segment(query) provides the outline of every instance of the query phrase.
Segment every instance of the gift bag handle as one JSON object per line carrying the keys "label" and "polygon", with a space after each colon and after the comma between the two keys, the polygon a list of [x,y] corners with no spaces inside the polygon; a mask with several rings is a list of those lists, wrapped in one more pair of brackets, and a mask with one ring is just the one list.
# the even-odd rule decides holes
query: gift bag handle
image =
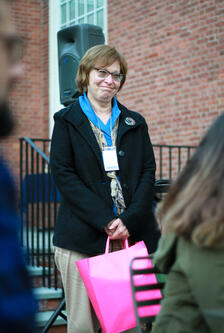
{"label": "gift bag handle", "polygon": [[[107,238],[105,250],[105,254],[108,254],[109,253],[110,243],[110,237],[108,236]],[[126,240],[122,240],[122,244],[124,249],[126,249],[129,247],[128,243],[128,239],[124,239]]]}

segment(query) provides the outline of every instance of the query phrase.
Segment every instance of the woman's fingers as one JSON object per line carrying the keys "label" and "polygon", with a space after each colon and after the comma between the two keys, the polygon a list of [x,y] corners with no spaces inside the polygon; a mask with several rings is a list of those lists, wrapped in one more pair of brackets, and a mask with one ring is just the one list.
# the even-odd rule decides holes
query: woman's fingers
{"label": "woman's fingers", "polygon": [[116,219],[111,222],[110,222],[108,227],[110,230],[114,230],[115,229],[119,226],[122,221],[118,218],[119,219]]}
{"label": "woman's fingers", "polygon": [[108,236],[112,236],[114,232],[114,230],[111,230],[107,227],[105,227],[105,232],[106,232]]}
{"label": "woman's fingers", "polygon": [[123,223],[121,219],[117,218],[118,219],[113,220],[109,223],[108,224],[105,228],[105,230],[107,234],[112,240],[119,239],[125,239],[129,237],[130,235],[126,227]]}
{"label": "woman's fingers", "polygon": [[129,237],[130,236],[128,231],[126,227],[125,227],[122,222],[122,225],[119,225],[112,235],[111,238],[112,240],[117,239],[125,239]]}

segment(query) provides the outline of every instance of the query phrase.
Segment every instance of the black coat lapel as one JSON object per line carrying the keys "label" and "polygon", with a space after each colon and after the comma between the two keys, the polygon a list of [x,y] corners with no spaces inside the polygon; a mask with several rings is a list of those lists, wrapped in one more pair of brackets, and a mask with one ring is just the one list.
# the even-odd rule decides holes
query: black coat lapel
{"label": "black coat lapel", "polygon": [[[97,141],[90,125],[88,119],[82,110],[78,101],[76,101],[68,107],[66,111],[63,116],[66,120],[70,122],[79,132],[87,142],[93,150],[103,170],[104,170],[101,151]],[[120,141],[124,134],[128,131],[140,125],[143,121],[141,116],[137,113],[129,110],[118,102],[118,106],[121,111],[119,122],[119,125],[117,139],[117,146],[119,146]]]}
{"label": "black coat lapel", "polygon": [[103,169],[104,169],[103,164],[101,151],[95,136],[93,132],[87,117],[86,116],[83,112],[78,101],[74,103],[73,103],[68,110],[69,111],[65,113],[64,118],[72,124],[79,132],[87,142],[90,146],[94,152],[96,156],[98,161]]}
{"label": "black coat lapel", "polygon": [[119,121],[119,126],[117,138],[117,145],[118,147],[121,139],[127,131],[131,130],[136,127],[140,125],[142,122],[142,120],[137,116],[137,113],[133,112],[131,112],[122,105],[119,103],[118,102],[118,106],[121,111],[121,113]]}

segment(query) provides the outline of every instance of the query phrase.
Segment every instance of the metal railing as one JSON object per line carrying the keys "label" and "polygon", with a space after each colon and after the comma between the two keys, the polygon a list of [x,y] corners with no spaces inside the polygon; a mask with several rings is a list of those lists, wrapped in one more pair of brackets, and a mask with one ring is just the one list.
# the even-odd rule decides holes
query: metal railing
{"label": "metal railing", "polygon": [[[49,155],[50,139],[30,139],[25,137],[20,139],[20,212],[22,221],[21,238],[22,244],[26,251],[30,265],[38,267],[42,269],[42,285],[48,287],[53,287],[57,289],[60,285],[60,277],[55,266],[52,241],[53,231],[55,225],[58,206],[60,201],[60,195],[55,186],[49,166]],[[153,145],[157,166],[156,180],[165,179],[170,182],[180,171],[189,159],[196,147],[188,146]],[[158,182],[158,193],[160,184]]]}
{"label": "metal railing", "polygon": [[27,254],[29,265],[38,267],[42,269],[42,285],[46,287],[53,287],[57,288],[59,284],[58,274],[54,262],[53,247],[52,243],[53,229],[55,224],[58,206],[60,199],[60,195],[55,186],[53,180],[49,167],[49,148],[50,140],[38,139],[30,139],[25,137],[20,139],[20,213],[22,222],[21,235],[21,242]]}
{"label": "metal railing", "polygon": [[171,180],[175,179],[182,169],[186,164],[190,158],[197,147],[196,146],[180,145],[166,145],[154,144],[153,147],[157,166],[156,175],[156,179],[167,179]]}

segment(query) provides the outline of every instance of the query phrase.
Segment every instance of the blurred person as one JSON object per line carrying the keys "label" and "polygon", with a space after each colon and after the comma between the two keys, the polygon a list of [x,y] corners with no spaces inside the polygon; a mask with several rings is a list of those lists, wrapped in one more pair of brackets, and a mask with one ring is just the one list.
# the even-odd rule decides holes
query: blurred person
{"label": "blurred person", "polygon": [[75,264],[76,260],[104,253],[107,236],[112,239],[112,250],[121,249],[121,240],[129,238],[132,243],[143,239],[148,246],[149,252],[153,252],[157,245],[158,234],[152,211],[153,191],[155,175],[155,159],[145,120],[139,113],[129,110],[117,101],[116,95],[121,89],[126,80],[127,68],[126,60],[115,48],[108,45],[98,45],[89,49],[80,61],[76,81],[80,96],[78,100],[55,114],[55,123],[52,137],[50,163],[55,182],[61,194],[62,199],[57,218],[53,241],[55,248],[55,260],[58,268],[61,273],[65,294],[68,319],[68,333],[87,333],[97,332],[98,328],[85,288]]}
{"label": "blurred person", "polygon": [[167,273],[165,292],[165,297],[162,303],[162,308],[155,322],[153,333],[219,333],[224,332],[224,133],[224,114],[221,114],[212,125],[202,139],[199,146],[193,156],[170,189],[162,204],[158,208],[158,220],[162,229],[162,235],[155,256],[155,263],[162,272]]}
{"label": "blurred person", "polygon": [[[15,189],[14,182],[0,150],[0,251],[1,255],[0,270],[0,332],[5,333],[26,333],[34,332],[34,310],[35,306],[31,290],[29,278],[26,270],[22,250],[18,240],[19,222],[16,206],[17,200]],[[22,66],[19,61],[22,54],[22,40],[16,36],[10,15],[10,1],[0,0],[0,138],[5,138],[12,132],[14,125],[14,120],[8,102],[8,93],[11,86],[14,81],[20,78],[22,71]]]}

